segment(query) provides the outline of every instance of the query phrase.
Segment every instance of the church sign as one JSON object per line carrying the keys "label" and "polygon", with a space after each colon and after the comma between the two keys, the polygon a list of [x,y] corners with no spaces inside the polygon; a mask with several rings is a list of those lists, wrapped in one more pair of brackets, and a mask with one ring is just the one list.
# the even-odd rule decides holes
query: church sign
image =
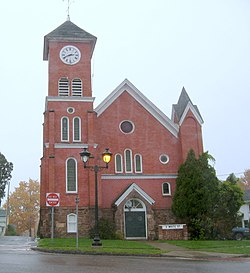
{"label": "church sign", "polygon": [[169,224],[165,225],[161,225],[162,229],[164,230],[179,229],[183,229],[185,225],[186,224]]}

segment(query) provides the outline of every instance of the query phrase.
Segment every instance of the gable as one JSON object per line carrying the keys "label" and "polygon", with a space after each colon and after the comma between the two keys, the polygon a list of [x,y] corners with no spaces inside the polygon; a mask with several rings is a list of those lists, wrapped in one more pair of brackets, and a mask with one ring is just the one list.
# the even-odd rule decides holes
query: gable
{"label": "gable", "polygon": [[201,117],[197,111],[196,110],[194,106],[191,102],[188,102],[188,103],[180,119],[179,123],[180,127],[181,125],[185,119],[189,111],[191,111],[194,116],[201,126],[203,123],[203,121]]}
{"label": "gable", "polygon": [[183,88],[177,104],[173,104],[172,111],[172,121],[173,121],[177,123],[181,126],[181,125],[185,119],[189,111],[191,111],[194,116],[201,126],[203,124],[203,120],[201,115],[197,106],[193,104],[186,91],[184,87]]}
{"label": "gable", "polygon": [[176,137],[178,137],[178,135],[179,127],[173,122],[159,109],[148,99],[129,81],[126,78],[106,99],[95,108],[95,112],[97,113],[97,116],[99,116],[125,91],[131,96],[145,109],[158,121],[169,131]]}
{"label": "gable", "polygon": [[154,200],[144,191],[135,183],[132,183],[125,192],[116,200],[115,205],[118,206],[121,204],[132,191],[136,191],[139,195],[151,205],[155,203],[155,200]]}

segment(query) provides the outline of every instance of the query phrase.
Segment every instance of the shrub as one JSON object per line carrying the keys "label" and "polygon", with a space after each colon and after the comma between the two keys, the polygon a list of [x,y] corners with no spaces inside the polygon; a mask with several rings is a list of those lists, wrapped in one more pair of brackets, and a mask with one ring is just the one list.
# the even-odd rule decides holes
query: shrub
{"label": "shrub", "polygon": [[[104,218],[100,218],[99,223],[99,235],[101,239],[118,239],[116,235],[116,231],[115,224],[108,219]],[[95,233],[95,229],[93,228],[92,227],[89,233],[91,238],[94,238]]]}
{"label": "shrub", "polygon": [[6,231],[6,236],[16,236],[16,227],[14,225],[10,224],[9,224]]}

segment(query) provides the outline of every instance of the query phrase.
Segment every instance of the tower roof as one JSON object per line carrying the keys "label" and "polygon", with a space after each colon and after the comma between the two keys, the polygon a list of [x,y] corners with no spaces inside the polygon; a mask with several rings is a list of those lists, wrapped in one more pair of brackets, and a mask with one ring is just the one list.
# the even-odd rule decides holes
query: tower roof
{"label": "tower roof", "polygon": [[44,47],[43,58],[44,60],[48,60],[49,45],[49,41],[53,40],[56,41],[80,42],[82,42],[86,41],[92,43],[92,54],[94,49],[97,38],[91,34],[82,29],[73,23],[69,20],[67,20],[62,24],[51,32],[44,36]]}
{"label": "tower roof", "polygon": [[186,109],[191,107],[195,112],[197,114],[197,118],[199,119],[202,124],[203,122],[203,120],[201,115],[197,106],[193,104],[186,91],[184,87],[183,88],[181,94],[179,98],[178,103],[173,105],[173,110],[175,114],[178,121],[179,122],[182,118],[185,111]]}

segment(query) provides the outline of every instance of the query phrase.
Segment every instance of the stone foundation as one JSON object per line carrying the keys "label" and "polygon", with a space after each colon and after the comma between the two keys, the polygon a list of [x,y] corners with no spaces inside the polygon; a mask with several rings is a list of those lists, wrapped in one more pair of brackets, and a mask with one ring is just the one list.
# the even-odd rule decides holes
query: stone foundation
{"label": "stone foundation", "polygon": [[[166,232],[159,228],[160,225],[164,225],[166,223],[176,223],[176,220],[173,215],[170,209],[155,209],[151,206],[147,204],[147,214],[147,236],[149,240],[153,240],[160,239],[168,240],[171,238],[179,238],[184,235],[176,235],[180,232],[178,230],[176,233],[173,230],[166,234]],[[66,238],[75,237],[75,233],[67,233],[67,215],[71,213],[76,213],[75,207],[54,207],[54,238],[58,238],[62,237]],[[115,224],[120,238],[125,238],[124,229],[124,205],[127,200],[126,198],[123,203],[119,207],[115,207],[108,209],[99,209],[99,218],[103,218],[108,219]],[[83,207],[79,207],[78,212],[78,227],[79,237],[89,237],[89,233],[90,229],[94,227],[95,223],[95,212],[94,208]],[[47,207],[45,208],[41,208],[40,213],[40,221],[39,232],[38,236],[47,238],[51,237],[51,208]],[[128,195],[128,199],[132,197]],[[138,196],[133,195],[134,198]]]}
{"label": "stone foundation", "polygon": [[[75,208],[55,207],[54,210],[54,238],[67,237],[75,237],[75,233],[67,233],[67,215],[71,213],[75,213],[76,212]],[[94,208],[78,208],[78,227],[79,237],[89,237],[89,231],[94,225]],[[40,234],[39,236],[47,238],[47,237],[51,237],[51,208],[41,208],[40,213],[40,223],[39,230]]]}

